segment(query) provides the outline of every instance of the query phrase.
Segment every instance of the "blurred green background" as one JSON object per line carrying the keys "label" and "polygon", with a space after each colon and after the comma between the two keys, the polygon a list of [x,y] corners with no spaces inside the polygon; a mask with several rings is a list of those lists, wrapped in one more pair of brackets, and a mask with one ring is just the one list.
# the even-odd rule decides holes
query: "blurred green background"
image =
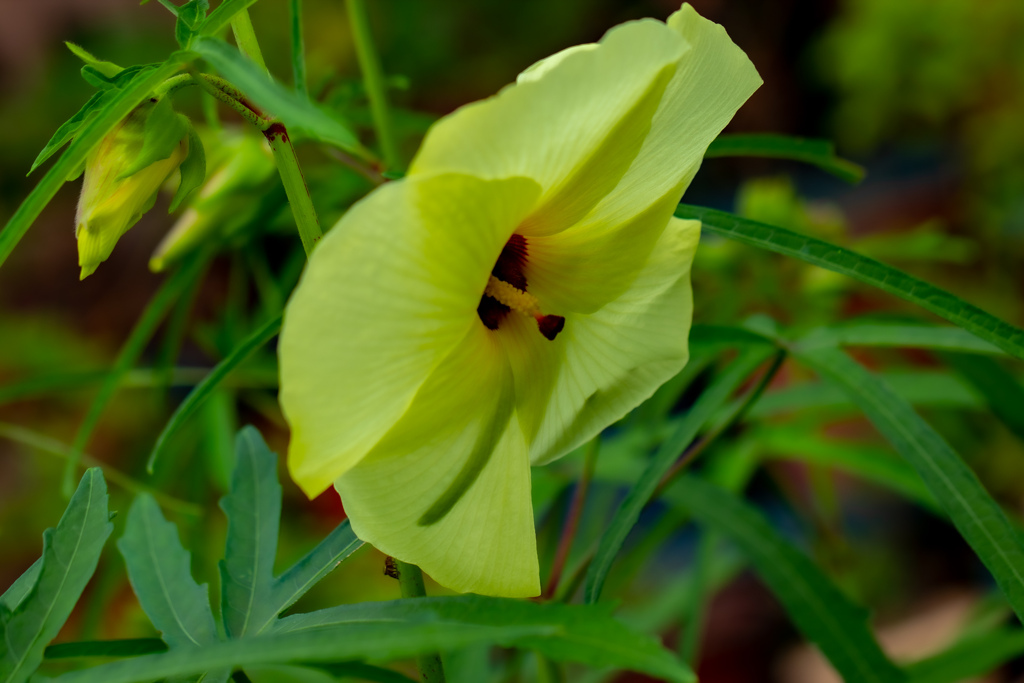
{"label": "blurred green background", "polygon": [[[867,166],[868,178],[853,188],[812,168],[765,160],[709,159],[686,196],[687,202],[723,208],[843,244],[938,284],[1018,325],[1024,323],[1024,4],[1018,0],[693,0],[698,12],[722,24],[750,57],[766,82],[727,129],[732,132],[775,132],[836,140],[839,153]],[[80,283],[73,237],[77,181],[64,187],[0,272],[0,587],[9,584],[39,553],[41,531],[55,523],[64,503],[60,493],[61,451],[71,442],[97,385],[87,374],[108,367],[162,277],[149,272],[146,262],[171,223],[166,197],[128,233],[95,275]],[[268,294],[244,273],[266,271],[281,287],[294,280],[302,260],[280,189],[272,189],[266,211],[218,256],[183,317],[186,334],[174,387],[165,391],[156,372],[137,371],[105,414],[87,450],[96,458],[174,497],[168,509],[188,531],[197,576],[213,581],[225,523],[213,505],[223,489],[234,425],[254,422],[280,454],[288,439],[275,400],[274,359],[269,349],[251,361],[189,427],[151,480],[142,465],[167,415],[190,385],[266,314]],[[597,40],[611,25],[642,16],[664,18],[679,6],[671,1],[535,0],[501,3],[464,0],[380,0],[370,10],[407,160],[430,121],[467,102],[493,94],[530,63],[571,44]],[[781,460],[766,465],[753,489],[858,599],[895,627],[923,617],[926,627],[977,609],[984,573],[952,527],[890,494],[827,472],[834,499],[821,495],[817,470]],[[0,219],[6,220],[35,183],[24,175],[45,140],[92,94],[65,39],[121,65],[159,61],[175,49],[172,18],[156,1],[140,7],[134,0],[42,0],[4,5],[0,36]],[[927,319],[908,305],[835,275],[732,243],[706,238],[695,265],[696,323],[737,323],[752,314],[768,314],[787,326],[806,328],[859,315]],[[921,409],[1009,509],[1020,511],[1024,482],[1020,405],[993,405],[954,360],[916,351],[866,353],[861,359],[901,381]],[[768,591],[742,574],[715,597],[699,673],[707,681],[825,681]],[[373,141],[343,3],[338,0],[306,0],[304,23],[311,94],[337,107]],[[823,437],[824,447],[883,448],[871,428],[848,408],[821,406],[790,415],[780,410],[750,448],[791,452],[805,435]],[[114,553],[109,552],[71,628],[77,638],[126,637],[149,633]],[[282,563],[295,558],[337,523],[343,511],[332,492],[310,504],[287,482]],[[317,149],[299,149],[325,226],[370,187]],[[365,550],[336,580],[324,582],[305,599],[313,603],[396,597],[376,551]],[[253,21],[272,73],[290,84],[287,2],[265,0],[252,7]],[[538,520],[557,531],[578,457],[538,475]],[[656,603],[672,571],[645,571],[629,579],[638,605]],[[787,365],[771,391],[800,387],[812,379]],[[599,482],[591,506],[613,504],[620,485]],[[193,120],[204,118],[193,92],[175,101]],[[124,510],[132,492],[114,482],[112,508]],[[142,362],[149,368],[166,352],[157,337]],[[681,536],[665,546],[668,558],[688,541]],[[915,647],[935,634],[920,626]]]}

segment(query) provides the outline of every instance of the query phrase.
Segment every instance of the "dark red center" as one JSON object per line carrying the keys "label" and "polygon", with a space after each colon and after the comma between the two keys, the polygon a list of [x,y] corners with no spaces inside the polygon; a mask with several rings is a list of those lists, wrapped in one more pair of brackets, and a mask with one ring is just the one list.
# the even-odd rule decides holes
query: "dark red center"
{"label": "dark red center", "polygon": [[[528,254],[527,239],[521,235],[513,234],[503,248],[492,270],[492,276],[522,291],[527,291],[527,282],[524,272]],[[502,321],[511,309],[491,296],[485,294],[481,298],[477,311],[482,322],[488,329],[497,330]],[[548,339],[552,341],[564,326],[564,317],[554,315],[547,315],[537,321],[541,333]]]}

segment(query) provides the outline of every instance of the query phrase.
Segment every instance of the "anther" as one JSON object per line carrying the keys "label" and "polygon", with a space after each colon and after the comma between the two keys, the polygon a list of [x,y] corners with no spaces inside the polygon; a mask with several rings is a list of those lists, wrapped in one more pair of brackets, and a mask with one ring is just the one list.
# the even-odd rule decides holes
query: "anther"
{"label": "anther", "polygon": [[537,299],[532,295],[514,286],[491,275],[484,292],[485,296],[489,296],[498,302],[511,309],[534,318],[537,322],[540,331],[548,340],[554,340],[558,333],[563,329],[565,321],[564,317],[555,315],[544,315],[541,311]]}

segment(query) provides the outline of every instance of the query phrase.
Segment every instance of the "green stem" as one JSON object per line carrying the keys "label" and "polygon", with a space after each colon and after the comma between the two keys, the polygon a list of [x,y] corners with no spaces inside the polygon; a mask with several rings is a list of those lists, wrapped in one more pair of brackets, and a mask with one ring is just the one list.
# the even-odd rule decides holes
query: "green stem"
{"label": "green stem", "polygon": [[[395,559],[395,566],[397,570],[401,594],[403,598],[415,598],[426,597],[425,587],[422,572],[418,566]],[[445,683],[445,677],[442,664],[438,654],[425,654],[417,657],[417,664],[420,671],[422,680],[426,683]]]}
{"label": "green stem", "polygon": [[373,42],[364,0],[348,0],[347,7],[357,55],[370,103],[371,111],[384,160],[389,170],[398,170],[401,165],[390,117],[387,101],[383,74]]}
{"label": "green stem", "polygon": [[303,95],[308,95],[308,87],[307,82],[302,23],[302,0],[290,0],[290,12],[293,79],[296,91]]}
{"label": "green stem", "polygon": [[297,227],[307,258],[311,256],[316,243],[322,236],[321,228],[292,144],[283,125],[274,124],[264,132],[269,143],[296,222]]}
{"label": "green stem", "polygon": [[241,53],[253,61],[265,71],[268,71],[252,25],[250,17],[247,9],[242,9],[231,18],[231,26],[237,47]]}
{"label": "green stem", "polygon": [[556,594],[561,577],[568,559],[582,513],[590,483],[592,479],[596,465],[600,444],[600,436],[593,438],[587,449],[582,473],[578,484],[574,492],[568,515],[565,522],[550,574],[548,584],[544,592],[544,596],[550,599]]}

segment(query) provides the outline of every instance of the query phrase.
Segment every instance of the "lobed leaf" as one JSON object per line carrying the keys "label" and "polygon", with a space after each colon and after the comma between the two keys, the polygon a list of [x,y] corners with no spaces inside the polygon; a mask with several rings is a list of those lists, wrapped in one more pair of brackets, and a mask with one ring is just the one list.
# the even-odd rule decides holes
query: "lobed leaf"
{"label": "lobed leaf", "polygon": [[170,648],[191,648],[220,642],[210,606],[206,584],[198,585],[190,573],[191,554],[181,546],[176,526],[164,518],[157,503],[151,495],[144,493],[137,496],[129,511],[124,534],[117,545],[125,561],[131,585],[143,609]]}
{"label": "lobed leaf", "polygon": [[815,643],[847,682],[872,682],[905,681],[905,676],[883,653],[867,625],[868,615],[864,609],[852,603],[810,559],[783,539],[767,520],[748,503],[718,487],[693,476],[683,475],[672,486],[676,501],[686,507],[699,523],[733,541],[749,559],[753,568],[785,607],[790,618],[807,639]]}
{"label": "lobed leaf", "polygon": [[782,228],[742,218],[728,213],[702,207],[680,204],[674,214],[680,218],[701,220],[703,229],[709,232],[798,259],[848,276],[914,303],[951,322],[1020,359],[1024,359],[1024,331],[992,315],[948,292],[890,266],[835,245]]}
{"label": "lobed leaf", "polygon": [[802,138],[775,134],[727,134],[720,136],[710,144],[705,154],[705,158],[729,157],[739,156],[772,158],[793,160],[811,164],[851,184],[858,184],[865,177],[865,169],[861,166],[836,156],[833,143],[827,140]]}
{"label": "lobed leaf", "polygon": [[868,371],[842,351],[828,348],[795,350],[798,359],[844,390],[882,434],[915,469],[963,537],[990,571],[1019,618],[1024,620],[1024,549],[1021,538],[1000,507],[986,491],[973,472],[931,426],[926,422],[882,380]]}
{"label": "lobed leaf", "polygon": [[0,606],[0,680],[4,683],[20,683],[27,680],[42,661],[45,646],[56,636],[69,616],[97,566],[102,548],[113,527],[109,520],[107,488],[100,468],[91,468],[85,472],[57,527],[44,532],[42,561],[35,582],[11,610]]}

